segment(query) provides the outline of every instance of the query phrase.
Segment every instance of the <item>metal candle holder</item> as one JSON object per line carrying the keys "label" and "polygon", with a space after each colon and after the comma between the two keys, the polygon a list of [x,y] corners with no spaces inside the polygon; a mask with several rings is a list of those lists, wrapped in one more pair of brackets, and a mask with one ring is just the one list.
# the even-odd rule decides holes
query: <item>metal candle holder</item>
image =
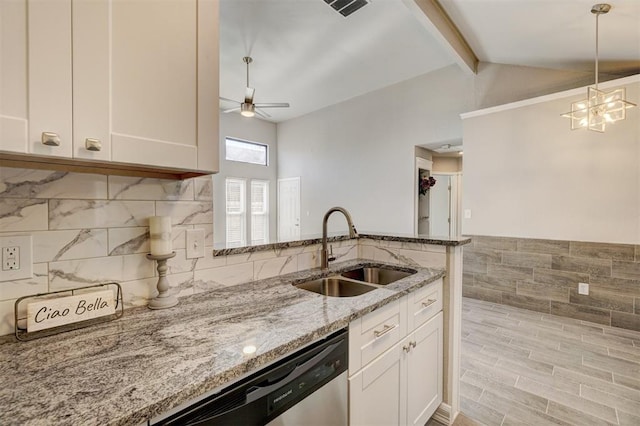
{"label": "metal candle holder", "polygon": [[157,287],[159,294],[153,299],[149,301],[148,306],[151,309],[163,309],[172,307],[178,304],[178,300],[175,295],[168,292],[170,288],[168,279],[166,277],[168,268],[167,264],[167,260],[176,256],[176,252],[171,252],[173,253],[161,255],[146,254],[147,259],[157,261],[157,269],[159,276]]}

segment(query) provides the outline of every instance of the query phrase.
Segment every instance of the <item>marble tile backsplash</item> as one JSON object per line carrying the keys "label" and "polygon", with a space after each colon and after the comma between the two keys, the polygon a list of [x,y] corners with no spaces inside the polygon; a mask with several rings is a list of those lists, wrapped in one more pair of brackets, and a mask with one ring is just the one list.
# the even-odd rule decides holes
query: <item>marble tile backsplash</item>
{"label": "marble tile backsplash", "polygon": [[[167,215],[172,217],[173,248],[178,254],[171,262],[170,282],[180,294],[194,293],[194,277],[197,261],[185,259],[186,229],[201,228],[205,233],[206,254],[210,257],[213,243],[213,218],[212,177],[206,177],[180,181],[73,173],[0,167],[0,235],[31,234],[33,239],[33,278],[25,280],[0,282],[0,336],[13,332],[13,304],[17,298],[33,294],[74,288],[99,283],[117,281],[123,286],[125,307],[146,304],[148,299],[154,297],[157,279],[155,265],[144,257],[149,250],[148,216]],[[198,289],[204,291],[211,280],[201,279]],[[218,266],[210,261],[211,268]]]}
{"label": "marble tile backsplash", "polygon": [[[33,277],[25,280],[0,282],[0,335],[13,333],[14,302],[19,297],[45,292],[70,289],[93,284],[116,281],[122,285],[125,308],[143,305],[156,295],[157,274],[155,264],[145,258],[149,250],[148,217],[155,215],[172,216],[173,248],[178,255],[168,261],[170,284],[179,295],[186,295],[320,266],[320,249],[319,245],[213,258],[213,209],[212,176],[179,181],[47,171],[0,167],[0,235],[29,234],[33,236]],[[205,232],[205,258],[186,259],[186,229],[203,228]],[[359,254],[356,241],[333,243],[334,254],[341,260],[355,259]]]}
{"label": "marble tile backsplash", "polygon": [[446,265],[446,246],[409,242],[387,241],[380,240],[360,239],[358,247],[360,258],[409,267],[431,267],[444,268]]}

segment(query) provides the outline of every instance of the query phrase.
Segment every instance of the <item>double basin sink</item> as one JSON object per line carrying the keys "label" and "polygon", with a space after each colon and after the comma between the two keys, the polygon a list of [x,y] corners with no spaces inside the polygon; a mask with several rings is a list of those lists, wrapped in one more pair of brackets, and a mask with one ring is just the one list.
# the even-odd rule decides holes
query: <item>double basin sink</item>
{"label": "double basin sink", "polygon": [[354,269],[343,272],[339,275],[321,278],[294,284],[298,288],[324,295],[334,297],[351,297],[360,295],[376,289],[416,273],[416,271],[407,269],[403,270],[394,269],[386,267],[359,267]]}

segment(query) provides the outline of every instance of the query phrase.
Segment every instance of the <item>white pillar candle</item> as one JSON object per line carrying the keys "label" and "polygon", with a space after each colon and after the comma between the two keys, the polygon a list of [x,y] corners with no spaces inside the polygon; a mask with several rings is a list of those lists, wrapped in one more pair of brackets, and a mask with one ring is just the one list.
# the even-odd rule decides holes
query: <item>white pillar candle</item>
{"label": "white pillar candle", "polygon": [[149,218],[150,238],[150,250],[152,255],[164,255],[172,253],[171,230],[171,218],[164,216],[154,216]]}

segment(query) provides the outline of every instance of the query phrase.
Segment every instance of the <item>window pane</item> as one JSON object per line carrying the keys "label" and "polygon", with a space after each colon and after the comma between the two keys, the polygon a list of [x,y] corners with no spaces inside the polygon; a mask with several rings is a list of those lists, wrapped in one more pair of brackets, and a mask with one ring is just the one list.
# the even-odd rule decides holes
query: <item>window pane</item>
{"label": "window pane", "polygon": [[228,160],[248,163],[262,165],[266,166],[268,161],[267,145],[239,140],[230,138],[225,138],[226,152],[225,159]]}
{"label": "window pane", "polygon": [[226,178],[226,192],[225,196],[226,204],[226,243],[228,247],[241,246],[246,245],[246,222],[245,193],[246,181],[243,179]]}
{"label": "window pane", "polygon": [[251,232],[253,245],[260,244],[268,244],[268,216],[262,215],[252,215]]}
{"label": "window pane", "polygon": [[226,243],[228,247],[241,246],[246,245],[244,241],[244,235],[243,228],[244,220],[241,215],[237,215],[233,216],[229,215],[227,216],[226,231]]}
{"label": "window pane", "polygon": [[261,181],[251,180],[251,210],[252,214],[264,214],[267,212],[268,204],[268,181]]}
{"label": "window pane", "polygon": [[227,213],[244,213],[244,198],[245,181],[240,179],[226,179],[226,207]]}
{"label": "window pane", "polygon": [[265,244],[269,242],[269,216],[268,212],[269,198],[269,192],[268,181],[252,180],[251,183],[251,238],[252,244]]}

